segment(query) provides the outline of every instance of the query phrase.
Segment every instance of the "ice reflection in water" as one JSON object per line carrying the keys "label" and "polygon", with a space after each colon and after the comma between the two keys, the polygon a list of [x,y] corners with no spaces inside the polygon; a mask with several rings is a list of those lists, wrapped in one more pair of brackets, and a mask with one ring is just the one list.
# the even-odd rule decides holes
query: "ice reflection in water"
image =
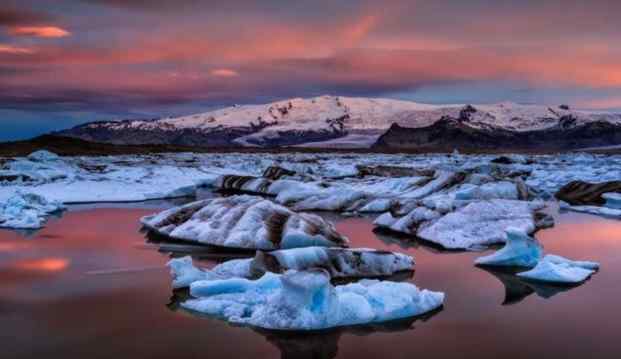
{"label": "ice reflection in water", "polygon": [[[445,308],[431,319],[414,323],[415,330],[399,327],[386,331],[382,328],[350,328],[324,333],[285,335],[232,326],[219,320],[166,309],[171,297],[170,278],[164,266],[172,247],[157,251],[161,243],[147,243],[139,231],[137,219],[155,209],[128,208],[124,209],[97,208],[67,212],[62,218],[52,220],[47,228],[26,239],[13,232],[0,230],[0,341],[4,358],[29,358],[37,356],[74,357],[131,357],[136,358],[205,357],[228,358],[295,356],[340,357],[344,358],[437,357],[519,358],[544,355],[566,357],[619,357],[618,334],[621,330],[621,321],[615,319],[621,290],[618,274],[621,270],[621,222],[573,213],[563,214],[556,227],[536,234],[547,251],[571,258],[596,260],[603,264],[600,272],[583,285],[566,291],[515,281],[513,277],[476,268],[473,263],[480,252],[440,252],[423,244],[372,233],[371,219],[349,218],[341,221],[337,228],[350,237],[353,246],[402,251],[414,255],[417,267],[412,281],[420,287],[447,292]],[[208,266],[225,259],[220,253],[209,252],[196,255]],[[52,270],[34,270],[35,266]],[[90,275],[93,271],[107,275]]]}

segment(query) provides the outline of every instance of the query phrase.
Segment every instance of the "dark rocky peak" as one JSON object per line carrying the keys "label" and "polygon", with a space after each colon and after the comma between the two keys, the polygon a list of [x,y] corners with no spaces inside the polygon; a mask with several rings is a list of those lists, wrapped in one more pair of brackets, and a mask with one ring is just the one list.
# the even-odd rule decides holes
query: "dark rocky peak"
{"label": "dark rocky peak", "polygon": [[476,113],[477,109],[471,105],[467,105],[460,110],[459,119],[461,121],[469,121],[471,118],[472,114]]}
{"label": "dark rocky peak", "polygon": [[576,126],[577,122],[577,118],[572,114],[567,114],[569,115],[564,115],[559,118],[558,126],[562,129],[567,129]]}

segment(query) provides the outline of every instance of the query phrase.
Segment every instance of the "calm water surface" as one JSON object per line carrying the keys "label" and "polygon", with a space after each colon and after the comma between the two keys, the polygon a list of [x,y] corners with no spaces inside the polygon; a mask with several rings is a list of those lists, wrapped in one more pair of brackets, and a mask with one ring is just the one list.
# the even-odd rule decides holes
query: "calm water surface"
{"label": "calm water surface", "polygon": [[618,307],[621,294],[621,222],[577,214],[565,214],[557,217],[557,227],[537,233],[547,252],[602,262],[602,270],[584,285],[570,289],[523,283],[510,274],[489,272],[473,266],[473,260],[482,253],[446,253],[415,243],[373,233],[370,219],[341,219],[337,229],[350,237],[352,245],[407,252],[415,257],[417,266],[413,281],[419,286],[448,293],[445,308],[429,318],[383,327],[345,329],[308,335],[282,335],[229,325],[219,320],[191,315],[175,308],[171,300],[170,278],[164,265],[169,255],[158,252],[139,232],[138,218],[154,210],[141,208],[107,208],[82,207],[50,222],[47,228],[27,238],[10,231],[0,231],[0,344],[3,358],[276,358],[427,358],[446,357],[519,358],[540,356],[571,358],[585,357],[618,358],[621,351],[621,312]]}

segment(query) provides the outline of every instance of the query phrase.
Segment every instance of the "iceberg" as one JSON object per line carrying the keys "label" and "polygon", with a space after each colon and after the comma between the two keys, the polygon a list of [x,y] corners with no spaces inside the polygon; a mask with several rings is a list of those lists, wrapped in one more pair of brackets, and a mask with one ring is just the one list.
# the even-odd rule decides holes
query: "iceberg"
{"label": "iceberg", "polygon": [[573,181],[560,188],[555,194],[556,198],[575,206],[602,206],[606,201],[603,195],[607,193],[621,192],[621,181],[616,180],[613,181],[593,183],[582,181]]}
{"label": "iceberg", "polygon": [[604,205],[604,206],[612,209],[616,209],[621,210],[621,193],[604,193],[603,195],[602,193],[602,198],[606,201]]}
{"label": "iceberg", "polygon": [[621,218],[621,209],[613,208],[607,206],[599,207],[601,206],[585,205],[570,205],[563,201],[559,201],[560,209],[590,214],[604,217],[617,218]]}
{"label": "iceberg", "polygon": [[242,249],[257,249],[268,250],[315,246],[327,246],[346,247],[348,242],[347,238],[339,234],[331,223],[316,215],[304,213],[297,213],[285,207],[259,197],[243,195],[203,200],[172,208],[153,215],[142,217],[141,222],[146,228],[174,239],[197,242],[217,246]]}
{"label": "iceberg", "polygon": [[312,268],[324,268],[332,278],[338,278],[383,277],[392,275],[401,271],[410,271],[414,269],[414,259],[410,256],[398,253],[364,248],[358,249],[330,248],[320,247],[306,247],[268,252],[258,251],[250,266],[252,271],[261,274],[267,272],[283,273],[289,270],[306,270]]}
{"label": "iceberg", "polygon": [[543,251],[542,247],[537,240],[531,237],[521,229],[510,227],[506,230],[507,239],[505,246],[491,255],[480,257],[475,260],[475,264],[485,266],[502,266],[525,267],[531,268],[537,265],[542,255]]}
{"label": "iceberg", "polygon": [[59,160],[60,156],[52,152],[45,150],[39,150],[29,154],[27,157],[30,160],[39,162],[54,161]]}
{"label": "iceberg", "polygon": [[417,232],[418,237],[439,244],[448,249],[466,249],[498,243],[504,243],[506,239],[505,230],[511,226],[527,233],[533,233],[536,229],[534,212],[544,206],[542,202],[530,202],[511,200],[495,199],[493,200],[473,202],[426,224],[421,225]]}
{"label": "iceberg", "polygon": [[531,280],[551,283],[564,284],[578,284],[584,282],[593,274],[599,270],[599,264],[595,262],[585,261],[573,261],[557,255],[546,255],[533,269],[516,274],[520,277]]}
{"label": "iceberg", "polygon": [[8,198],[0,207],[0,227],[19,229],[38,229],[43,227],[49,215],[66,209],[60,202],[48,200],[44,197],[36,194],[17,191],[14,195]]}
{"label": "iceberg", "polygon": [[191,256],[184,257],[171,259],[167,264],[170,269],[171,275],[173,279],[172,284],[173,288],[182,288],[189,287],[191,283],[198,281],[205,280],[228,279],[237,277],[240,278],[251,278],[251,267],[252,259],[233,259],[219,264],[210,270],[200,268],[194,265]]}
{"label": "iceberg", "polygon": [[267,191],[272,182],[265,178],[249,176],[233,175],[223,175],[218,177],[214,185],[219,191],[231,191],[239,193],[255,194],[259,194],[263,195],[267,194]]}
{"label": "iceberg", "polygon": [[328,272],[322,269],[313,269],[305,271],[289,271],[283,274],[267,273],[257,280],[252,280],[236,278],[220,280],[193,282],[190,287],[190,294],[192,298],[180,304],[183,308],[223,318],[232,323],[249,325],[268,329],[287,330],[317,330],[345,326],[383,322],[420,315],[440,308],[444,303],[445,293],[421,290],[411,283],[401,283],[373,280],[363,280],[359,282],[340,286],[332,286]]}
{"label": "iceberg", "polygon": [[194,265],[190,256],[170,260],[168,264],[173,278],[173,288],[187,287],[193,282],[201,280],[227,279],[235,277],[250,279],[258,278],[268,272],[277,273],[283,273],[289,270],[306,270],[314,268],[322,268],[329,272],[332,279],[339,278],[347,279],[362,278],[389,277],[400,272],[413,271],[415,262],[413,258],[403,254],[370,249],[352,249],[317,247],[307,247],[272,251],[268,252],[258,251],[254,258],[230,260],[216,266],[210,270],[200,269]]}
{"label": "iceberg", "polygon": [[478,200],[501,199],[510,199],[517,200],[519,195],[516,184],[508,181],[501,181],[497,182],[493,182],[480,185],[466,184],[455,193],[455,200]]}

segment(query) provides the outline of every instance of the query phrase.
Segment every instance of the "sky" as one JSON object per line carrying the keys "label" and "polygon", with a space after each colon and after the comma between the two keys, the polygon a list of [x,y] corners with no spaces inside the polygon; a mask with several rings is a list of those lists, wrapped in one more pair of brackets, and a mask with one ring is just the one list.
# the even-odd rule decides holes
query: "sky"
{"label": "sky", "polygon": [[621,28],[617,18],[621,11],[621,0],[385,0],[381,1],[325,0],[2,0],[0,7],[0,141],[25,138],[95,120],[134,118],[152,118],[193,113],[240,103],[262,103],[284,98],[324,95],[387,97],[431,103],[490,103],[508,101],[522,103],[565,104],[584,109],[621,110]]}

